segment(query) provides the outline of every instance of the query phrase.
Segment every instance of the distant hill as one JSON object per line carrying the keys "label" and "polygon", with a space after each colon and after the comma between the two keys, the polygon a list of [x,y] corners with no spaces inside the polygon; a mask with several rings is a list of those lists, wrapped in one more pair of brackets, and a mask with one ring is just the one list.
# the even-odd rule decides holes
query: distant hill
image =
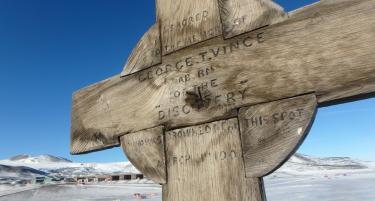
{"label": "distant hill", "polygon": [[369,163],[362,161],[355,160],[348,157],[313,157],[297,153],[290,158],[287,162],[274,173],[276,175],[308,175],[325,173],[330,172],[339,172],[360,171],[370,169],[375,169],[371,162]]}
{"label": "distant hill", "polygon": [[15,179],[24,178],[22,179],[28,178],[32,178],[38,176],[44,176],[48,173],[38,170],[28,167],[20,166],[14,166],[0,165],[0,179],[14,178]]}
{"label": "distant hill", "polygon": [[17,155],[10,158],[9,159],[9,160],[14,161],[16,161],[29,158],[30,157],[32,157],[30,155],[20,154],[22,155]]}
{"label": "distant hill", "polygon": [[56,163],[54,162],[68,163],[73,162],[65,158],[53,156],[51,155],[41,155],[33,157],[29,155],[24,155],[24,154],[22,155],[17,155],[10,158],[7,160],[13,161],[17,161],[25,163],[42,163],[49,162]]}
{"label": "distant hill", "polygon": [[326,157],[322,158],[316,157],[312,157],[300,154],[295,154],[289,161],[289,163],[299,164],[300,165],[318,168],[319,169],[328,169],[326,170],[335,169],[364,169],[368,168],[367,165],[363,164],[359,161],[354,160],[349,157]]}
{"label": "distant hill", "polygon": [[[37,156],[23,155],[18,155],[4,160],[0,160],[1,165],[17,167],[20,166],[26,166],[31,168],[37,170],[47,173],[51,175],[62,175],[68,177],[87,175],[115,174],[120,173],[140,173],[130,162],[106,163],[75,163],[62,157],[58,157],[50,155],[41,155]],[[1,178],[1,171],[0,176]]]}

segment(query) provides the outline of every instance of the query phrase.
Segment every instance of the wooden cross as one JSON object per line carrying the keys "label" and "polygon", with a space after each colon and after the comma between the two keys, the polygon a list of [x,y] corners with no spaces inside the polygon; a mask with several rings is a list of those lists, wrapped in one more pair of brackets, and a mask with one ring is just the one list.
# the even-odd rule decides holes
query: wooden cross
{"label": "wooden cross", "polygon": [[372,95],[375,91],[375,0],[326,0],[285,14],[281,7],[269,0],[157,0],[157,22],[141,39],[133,51],[122,73],[74,93],[71,132],[71,154],[80,154],[121,145],[130,161],[149,178],[163,186],[163,201],[204,201],[208,200],[223,201],[260,201],[265,199],[262,177],[273,172],[289,158],[303,141],[312,123],[317,107]]}

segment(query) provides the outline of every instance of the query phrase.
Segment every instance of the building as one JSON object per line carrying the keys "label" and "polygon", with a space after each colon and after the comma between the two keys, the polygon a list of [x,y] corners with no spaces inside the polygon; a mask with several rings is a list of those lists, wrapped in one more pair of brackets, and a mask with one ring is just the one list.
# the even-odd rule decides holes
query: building
{"label": "building", "polygon": [[64,182],[68,184],[76,184],[77,182],[76,178],[70,177],[66,177],[68,178],[64,178]]}
{"label": "building", "polygon": [[36,176],[38,177],[34,177],[31,183],[36,184],[43,184],[52,183],[53,180],[54,179],[48,176]]}
{"label": "building", "polygon": [[68,181],[75,181],[76,183],[83,184],[93,183],[102,182],[108,182],[115,181],[113,182],[120,181],[126,181],[135,180],[144,179],[144,175],[142,174],[137,174],[129,173],[127,174],[117,174],[103,175],[85,176],[81,176],[74,178],[72,178]]}

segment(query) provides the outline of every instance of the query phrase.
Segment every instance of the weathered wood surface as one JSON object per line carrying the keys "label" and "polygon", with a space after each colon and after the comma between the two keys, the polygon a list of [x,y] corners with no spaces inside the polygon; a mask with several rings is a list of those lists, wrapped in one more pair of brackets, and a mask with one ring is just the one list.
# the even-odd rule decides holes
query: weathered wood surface
{"label": "weathered wood surface", "polygon": [[233,109],[295,96],[311,92],[315,92],[320,103],[375,91],[375,22],[375,0],[358,1],[354,0],[328,0],[299,10],[290,14],[290,18],[282,23],[270,26],[226,40],[219,37],[186,48],[163,57],[163,64],[124,77],[116,76],[81,90],[74,94],[73,103],[71,135],[71,152],[75,154],[100,149],[118,144],[118,136],[161,125],[171,128],[196,124],[231,117],[237,114]]}
{"label": "weathered wood surface", "polygon": [[241,138],[246,176],[249,177],[262,177],[271,173],[279,167],[294,153],[305,138],[314,119],[317,105],[317,101],[314,94],[306,95],[258,105],[240,109],[239,116]]}
{"label": "weathered wood surface", "polygon": [[136,46],[133,50],[127,61],[121,74],[123,76],[140,71],[141,70],[152,66],[161,63],[161,48],[159,28],[158,24],[155,24],[145,33]]}
{"label": "weathered wood surface", "polygon": [[223,33],[224,38],[228,38],[266,26],[280,22],[287,18],[287,14],[283,12],[283,8],[275,3],[271,0],[218,0],[219,5],[219,9],[222,23]]}
{"label": "weathered wood surface", "polygon": [[161,27],[162,54],[165,55],[188,46],[195,44],[222,34],[219,10],[217,0],[157,0],[157,17]]}
{"label": "weathered wood surface", "polygon": [[121,145],[125,154],[131,163],[148,178],[152,180],[157,183],[163,184],[166,183],[166,167],[165,163],[166,159],[165,157],[164,134],[163,127],[157,127],[137,132],[120,137]]}
{"label": "weathered wood surface", "polygon": [[163,185],[164,191],[163,200],[168,201],[174,200],[183,201],[262,201],[261,180],[257,178],[245,178],[244,168],[238,124],[237,118],[179,129],[166,132],[166,150],[168,179],[167,184]]}

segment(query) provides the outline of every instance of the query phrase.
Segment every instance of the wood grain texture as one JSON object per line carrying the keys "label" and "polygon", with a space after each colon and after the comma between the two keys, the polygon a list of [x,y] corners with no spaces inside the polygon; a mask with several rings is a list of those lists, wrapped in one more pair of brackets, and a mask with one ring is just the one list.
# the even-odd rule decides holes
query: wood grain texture
{"label": "wood grain texture", "polygon": [[188,46],[195,44],[222,34],[221,25],[218,7],[217,0],[164,0],[157,0],[157,17],[161,27],[162,53],[165,55]]}
{"label": "wood grain texture", "polygon": [[164,143],[164,134],[163,127],[156,127],[153,128],[126,135],[120,138],[121,144],[125,154],[131,163],[149,179],[150,179],[156,183],[162,184],[166,183],[165,148]]}
{"label": "wood grain texture", "polygon": [[311,94],[257,105],[240,109],[239,116],[243,152],[246,175],[248,177],[262,177],[271,173],[283,164],[296,150],[305,138],[314,119],[317,106],[317,101],[315,95]]}
{"label": "wood grain texture", "polygon": [[228,38],[236,36],[262,27],[280,22],[287,18],[287,14],[284,12],[282,7],[275,3],[271,0],[218,0],[219,4],[219,9],[222,23],[223,33],[224,38]]}
{"label": "wood grain texture", "polygon": [[237,119],[230,119],[206,124],[179,129],[166,132],[166,148],[168,179],[167,184],[163,186],[165,192],[163,195],[163,200],[168,201],[172,200],[185,201],[262,201],[261,181],[257,178],[245,178],[244,166],[242,156],[240,137]]}
{"label": "wood grain texture", "polygon": [[352,0],[341,1],[324,1],[291,13],[291,17],[286,21],[226,40],[219,37],[186,48],[163,57],[163,64],[124,77],[116,76],[81,90],[74,94],[73,101],[71,136],[71,152],[75,154],[104,148],[116,144],[117,136],[161,125],[172,128],[197,124],[236,116],[236,108],[273,101],[308,93],[315,92],[320,103],[367,93],[375,92],[375,22],[375,0],[356,1]]}
{"label": "wood grain texture", "polygon": [[152,66],[161,63],[161,48],[159,28],[158,24],[155,24],[145,33],[136,46],[133,50],[127,61],[121,74],[123,76],[140,71],[141,70]]}

